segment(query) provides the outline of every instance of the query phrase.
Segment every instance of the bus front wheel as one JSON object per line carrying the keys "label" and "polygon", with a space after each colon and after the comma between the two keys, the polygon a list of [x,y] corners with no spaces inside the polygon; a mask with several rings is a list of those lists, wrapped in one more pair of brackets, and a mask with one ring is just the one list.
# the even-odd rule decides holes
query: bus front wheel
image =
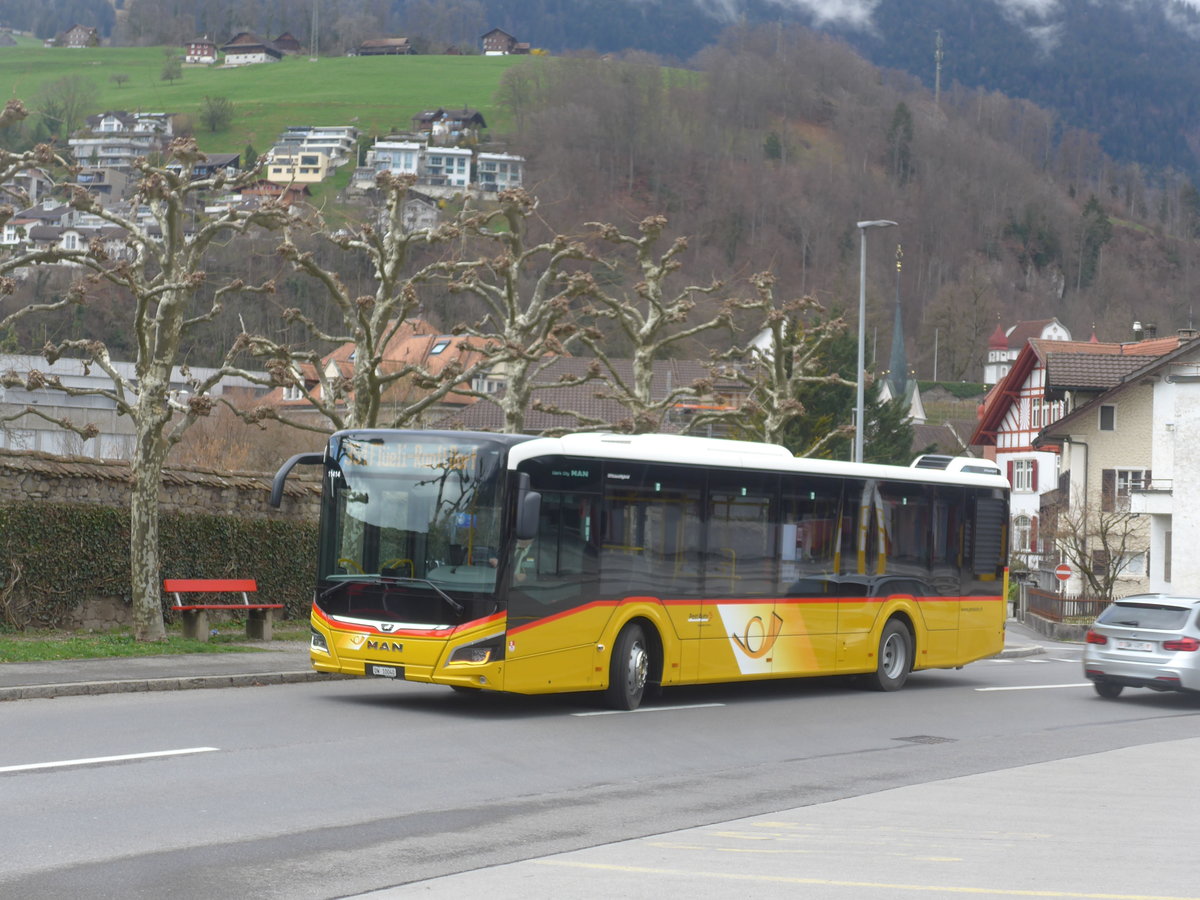
{"label": "bus front wheel", "polygon": [[872,689],[882,691],[895,691],[903,686],[911,669],[913,656],[912,639],[906,627],[898,620],[892,619],[885,625],[881,634],[878,650],[876,671],[866,677],[866,685]]}
{"label": "bus front wheel", "polygon": [[604,694],[605,703],[614,710],[635,710],[640,704],[646,689],[650,665],[648,646],[643,628],[637,624],[629,624],[619,634],[611,656],[609,685]]}

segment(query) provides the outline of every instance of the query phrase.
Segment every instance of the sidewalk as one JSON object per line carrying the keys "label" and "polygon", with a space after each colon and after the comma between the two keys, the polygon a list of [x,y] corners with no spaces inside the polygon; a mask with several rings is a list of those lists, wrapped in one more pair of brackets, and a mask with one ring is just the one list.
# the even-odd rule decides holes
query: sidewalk
{"label": "sidewalk", "polygon": [[233,652],[26,662],[0,663],[0,701],[96,694],[246,686],[305,682],[336,677],[311,670],[307,642],[272,642],[259,652]]}
{"label": "sidewalk", "polygon": [[[272,642],[259,652],[234,652],[110,658],[17,663],[0,663],[0,700],[36,699],[95,694],[233,687],[306,682],[342,677],[315,672],[310,666],[307,642]],[[1044,643],[1053,643],[1020,623],[1010,619],[1006,630],[1006,645],[999,658],[1023,657],[1045,652]]]}

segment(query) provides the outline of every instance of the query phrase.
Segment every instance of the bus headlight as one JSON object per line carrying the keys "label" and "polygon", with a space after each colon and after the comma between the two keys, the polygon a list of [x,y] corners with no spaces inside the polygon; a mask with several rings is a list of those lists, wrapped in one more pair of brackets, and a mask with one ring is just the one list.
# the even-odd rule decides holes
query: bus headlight
{"label": "bus headlight", "polygon": [[311,634],[310,648],[315,651],[329,653],[327,641],[323,634],[310,626]]}
{"label": "bus headlight", "polygon": [[504,656],[503,636],[500,635],[462,646],[455,649],[450,656],[448,665],[479,665],[502,660]]}

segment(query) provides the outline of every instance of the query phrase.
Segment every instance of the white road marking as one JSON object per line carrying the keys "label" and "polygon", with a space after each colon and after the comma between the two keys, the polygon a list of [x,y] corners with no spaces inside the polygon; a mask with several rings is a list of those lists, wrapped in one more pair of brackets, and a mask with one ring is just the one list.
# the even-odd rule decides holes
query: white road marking
{"label": "white road marking", "polygon": [[0,773],[14,772],[63,767],[80,766],[104,763],[184,755],[218,751],[217,747],[197,747],[181,749],[119,755],[37,763],[0,767]]}
{"label": "white road marking", "polygon": [[973,689],[979,692],[1015,691],[1048,689],[1071,688],[1088,687],[1092,686],[1092,681],[1080,683],[1039,685],[1001,687],[986,687]]}
{"label": "white road marking", "polygon": [[632,710],[605,710],[586,712],[571,713],[572,716],[581,717],[612,715],[632,713],[646,713],[693,709],[724,707],[725,703],[708,703],[687,705],[642,707]]}

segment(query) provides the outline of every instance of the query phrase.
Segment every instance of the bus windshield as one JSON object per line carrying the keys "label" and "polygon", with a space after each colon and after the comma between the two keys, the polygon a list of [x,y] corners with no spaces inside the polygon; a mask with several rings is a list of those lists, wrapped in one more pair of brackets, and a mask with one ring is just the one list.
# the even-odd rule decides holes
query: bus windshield
{"label": "bus windshield", "polygon": [[503,446],[482,441],[425,434],[411,437],[398,433],[358,437],[352,434],[336,438],[328,460],[322,529],[320,575],[323,581],[397,580],[446,591],[493,592],[501,522]]}

